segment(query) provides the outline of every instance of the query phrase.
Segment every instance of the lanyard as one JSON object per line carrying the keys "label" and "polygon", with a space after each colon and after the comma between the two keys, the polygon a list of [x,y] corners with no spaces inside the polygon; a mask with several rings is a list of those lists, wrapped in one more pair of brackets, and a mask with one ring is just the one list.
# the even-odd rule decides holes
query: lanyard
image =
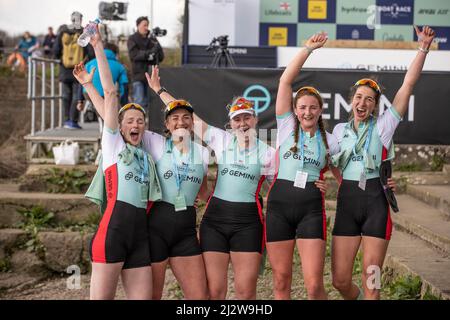
{"label": "lanyard", "polygon": [[[364,156],[368,156],[368,151],[372,135],[373,128],[374,126],[373,122],[373,118],[371,118],[370,121],[368,132],[368,137],[367,135],[366,139],[363,150],[364,150],[363,155]],[[359,141],[356,141],[355,146],[354,144],[353,151],[354,155],[357,155],[356,148],[357,142]],[[363,171],[365,171],[364,161],[363,163],[362,161]]]}
{"label": "lanyard", "polygon": [[[143,169],[141,175],[141,179],[143,183],[145,181],[145,177],[148,177],[149,173],[148,158],[148,156],[146,152],[140,149],[136,148],[135,150],[135,154],[137,158],[139,166],[139,167]],[[143,155],[143,159],[140,156],[140,152],[138,151],[141,151]],[[141,165],[141,161],[143,160],[143,168]]]}
{"label": "lanyard", "polygon": [[[171,152],[171,156],[175,179],[178,192],[180,192],[181,188],[181,184],[182,182],[178,168],[177,162],[175,158],[173,142],[170,140],[168,140],[168,145],[169,149]],[[186,166],[186,170],[188,173],[189,169],[189,164],[191,161],[191,153],[193,150],[192,142],[190,140],[189,147],[189,157]]]}
{"label": "lanyard", "polygon": [[[305,138],[304,137],[304,133],[302,129],[300,127],[300,145],[301,143],[300,152],[300,160],[301,158],[300,165],[300,170],[303,170],[304,164],[304,142]],[[320,161],[321,153],[321,145],[320,147],[321,135],[320,130],[316,130],[317,147],[318,151],[318,157],[317,159],[318,163]]]}

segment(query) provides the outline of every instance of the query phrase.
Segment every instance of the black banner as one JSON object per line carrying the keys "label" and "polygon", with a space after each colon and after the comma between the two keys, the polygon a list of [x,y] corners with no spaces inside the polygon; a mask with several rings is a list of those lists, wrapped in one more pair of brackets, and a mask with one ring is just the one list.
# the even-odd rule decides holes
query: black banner
{"label": "black banner", "polygon": [[[261,47],[233,46],[229,46],[228,51],[234,62],[237,67],[255,67],[264,68],[269,67],[274,69],[277,65],[277,47]],[[183,65],[204,66],[210,66],[212,63],[217,50],[221,46],[217,45],[212,47],[205,46],[193,45],[183,46]],[[218,50],[218,54],[220,58],[218,61],[222,67],[229,65],[225,63],[227,58],[222,54],[223,50]]]}
{"label": "black banner", "polygon": [[[226,106],[234,96],[243,95],[254,101],[259,119],[259,128],[276,129],[275,110],[275,100],[279,78],[284,70],[278,69],[221,69],[165,68],[160,71],[161,83],[177,98],[184,98],[191,102],[199,116],[212,125],[222,128],[228,120]],[[406,144],[417,144],[450,145],[450,101],[449,97],[450,89],[450,73],[423,72],[414,89],[409,108],[394,137],[395,143]],[[327,70],[303,70],[296,79],[293,86],[294,90],[306,85],[312,85],[319,89],[325,101],[323,115],[327,125],[327,130],[331,132],[336,123],[347,121],[349,113],[348,96],[350,87],[360,78],[371,76],[367,71]],[[402,84],[405,73],[392,71],[373,74],[384,88],[380,104],[380,109],[389,106],[392,102],[396,93]],[[159,112],[152,112],[150,116],[150,125],[153,130],[161,132],[164,125],[161,109],[163,106],[161,102],[158,106],[152,106]]]}

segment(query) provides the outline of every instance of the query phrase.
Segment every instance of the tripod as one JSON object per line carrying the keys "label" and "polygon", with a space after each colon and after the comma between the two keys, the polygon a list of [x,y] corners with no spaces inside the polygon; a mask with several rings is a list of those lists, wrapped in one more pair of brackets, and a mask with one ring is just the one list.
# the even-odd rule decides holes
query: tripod
{"label": "tripod", "polygon": [[226,47],[218,47],[216,51],[212,62],[210,66],[210,67],[214,68],[218,68],[223,66],[226,67],[235,67],[235,63],[232,57],[229,52],[228,48]]}

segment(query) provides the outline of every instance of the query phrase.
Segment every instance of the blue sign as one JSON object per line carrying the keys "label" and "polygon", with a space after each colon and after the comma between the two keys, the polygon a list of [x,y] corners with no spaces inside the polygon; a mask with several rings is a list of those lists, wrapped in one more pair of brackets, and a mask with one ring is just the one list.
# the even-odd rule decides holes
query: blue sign
{"label": "blue sign", "polygon": [[264,86],[260,85],[251,85],[244,91],[243,95],[245,98],[254,102],[254,107],[256,114],[257,115],[263,112],[269,108],[271,101],[271,96],[269,91]]}
{"label": "blue sign", "polygon": [[394,2],[391,0],[377,0],[376,4],[377,6],[377,10],[379,11],[381,20],[381,24],[401,24],[412,25],[414,18],[414,0],[401,0]]}
{"label": "blue sign", "polygon": [[339,23],[336,27],[336,39],[360,40],[374,40],[374,31],[373,29],[369,29],[366,25],[339,25]]}
{"label": "blue sign", "polygon": [[259,38],[260,36],[259,45],[262,46],[267,46],[270,44],[268,43],[269,37],[269,28],[272,27],[276,27],[287,28],[287,39],[288,41],[287,46],[297,46],[297,24],[291,24],[271,23],[260,23],[260,33]]}

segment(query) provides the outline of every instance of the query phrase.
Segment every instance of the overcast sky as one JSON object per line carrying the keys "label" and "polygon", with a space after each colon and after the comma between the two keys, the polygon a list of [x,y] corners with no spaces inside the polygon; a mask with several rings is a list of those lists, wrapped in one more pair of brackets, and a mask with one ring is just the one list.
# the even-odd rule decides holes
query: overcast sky
{"label": "overcast sky", "polygon": [[[53,27],[55,32],[59,25],[66,23],[70,23],[70,14],[74,11],[80,11],[83,15],[83,24],[98,17],[98,6],[101,1],[95,0],[0,0],[0,29],[14,35],[21,34],[25,31],[29,31],[34,35],[46,33],[49,26]],[[158,26],[169,31],[167,36],[158,39],[163,46],[175,46],[175,38],[177,33],[181,32],[182,28],[177,19],[183,14],[184,0],[153,0],[153,26]],[[135,22],[137,17],[145,15],[150,17],[151,7],[152,0],[128,0],[128,7],[127,21],[108,22],[115,35],[122,33],[130,33],[135,30]]]}

